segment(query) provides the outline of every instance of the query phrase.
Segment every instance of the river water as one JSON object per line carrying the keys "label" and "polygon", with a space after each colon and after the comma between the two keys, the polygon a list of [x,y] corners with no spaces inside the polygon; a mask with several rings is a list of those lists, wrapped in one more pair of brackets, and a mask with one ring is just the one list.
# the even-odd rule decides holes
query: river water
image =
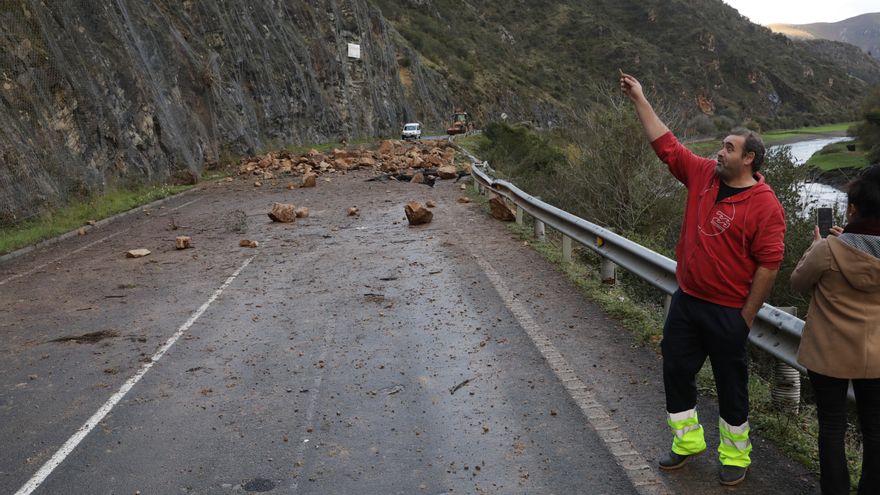
{"label": "river water", "polygon": [[[846,194],[833,187],[820,183],[808,182],[801,185],[801,196],[804,206],[803,211],[809,215],[815,207],[834,207],[840,216],[845,211],[847,205]],[[790,148],[793,160],[798,164],[803,164],[814,154],[829,144],[844,141],[850,141],[851,137],[835,137],[808,140],[786,145]],[[779,148],[784,145],[770,146],[771,150]]]}

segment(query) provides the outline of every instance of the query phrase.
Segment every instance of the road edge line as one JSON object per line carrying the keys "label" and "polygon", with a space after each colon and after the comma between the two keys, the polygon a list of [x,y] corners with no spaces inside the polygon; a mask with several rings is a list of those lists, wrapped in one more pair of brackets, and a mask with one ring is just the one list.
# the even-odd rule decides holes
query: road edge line
{"label": "road edge line", "polygon": [[498,293],[505,305],[511,312],[525,331],[534,345],[549,364],[552,371],[575,402],[592,428],[597,434],[640,495],[669,495],[673,493],[642,456],[619,426],[610,416],[605,406],[599,402],[592,390],[577,375],[573,369],[543,333],[540,326],[506,286],[500,275],[487,260],[476,254],[468,247],[469,251]]}
{"label": "road edge line", "polygon": [[[23,247],[0,256],[0,264],[6,263],[23,255],[39,249],[52,246],[70,238],[75,237],[79,235],[79,228],[55,236],[42,240],[30,245]],[[142,212],[146,209],[154,208],[174,199],[179,198],[195,191],[203,189],[201,185],[196,185],[195,187],[170,196],[165,197],[144,205],[137,206],[131,209],[97,221],[93,227],[102,227],[118,220],[134,214]]]}
{"label": "road edge line", "polygon": [[190,317],[151,357],[149,362],[145,363],[135,375],[130,378],[99,408],[73,436],[64,443],[61,447],[14,495],[28,495],[38,488],[78,445],[104,418],[154,365],[198,319],[219,296],[257,256],[255,255],[246,260],[212,295],[209,299],[196,310]]}

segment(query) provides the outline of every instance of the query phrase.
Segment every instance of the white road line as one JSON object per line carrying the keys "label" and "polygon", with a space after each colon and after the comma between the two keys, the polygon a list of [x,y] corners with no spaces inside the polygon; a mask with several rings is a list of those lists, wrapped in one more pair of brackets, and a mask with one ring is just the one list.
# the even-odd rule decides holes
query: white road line
{"label": "white road line", "polygon": [[0,280],[0,286],[17,279],[26,276],[42,269],[50,265],[58,262],[69,256],[80,252],[130,230],[130,227],[123,230],[109,235],[85,245],[72,251],[70,251],[55,259],[33,268],[24,272],[19,273],[6,278],[7,279]]}
{"label": "white road line", "polygon": [[165,216],[172,211],[175,211],[190,205],[203,199],[203,197],[200,197],[173,208],[172,208],[166,213],[159,216]]}
{"label": "white road line", "polygon": [[[53,260],[21,273],[13,275],[0,281],[0,286],[17,279],[31,274],[74,254],[78,253],[95,245],[105,241],[111,238],[131,230],[131,226],[123,230],[107,236],[72,251],[68,252],[61,256]],[[167,216],[170,212],[178,210],[204,199],[200,197],[185,203],[169,210],[160,216]]]}
{"label": "white road line", "polygon": [[200,308],[193,313],[190,317],[166,342],[151,358],[149,362],[145,363],[136,374],[124,383],[121,387],[97,412],[93,414],[79,430],[68,440],[63,445],[15,495],[29,495],[41,485],[46,479],[66,458],[90,432],[134,386],[195,322],[219,296],[253,260],[256,256],[252,256],[243,263],[213,294]]}
{"label": "white road line", "polygon": [[486,275],[508,308],[513,314],[539,351],[549,364],[552,370],[586,417],[588,422],[609,450],[617,463],[623,470],[640,495],[666,495],[672,493],[651,467],[608,413],[606,407],[599,402],[592,390],[577,375],[572,368],[544,334],[541,327],[532,317],[523,304],[519,302],[490,263],[475,253],[471,247],[465,244],[477,263]]}

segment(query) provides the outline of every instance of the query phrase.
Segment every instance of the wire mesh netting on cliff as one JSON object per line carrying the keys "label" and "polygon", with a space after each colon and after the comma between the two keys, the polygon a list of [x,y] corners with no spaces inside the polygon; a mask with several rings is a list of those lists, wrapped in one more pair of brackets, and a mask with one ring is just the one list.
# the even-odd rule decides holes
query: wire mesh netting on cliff
{"label": "wire mesh netting on cliff", "polygon": [[68,193],[61,184],[68,182],[69,173],[62,164],[50,159],[52,147],[51,140],[53,134],[62,133],[71,122],[72,108],[64,103],[64,78],[57,67],[59,61],[53,60],[49,43],[44,36],[38,20],[24,5],[6,1],[0,15],[0,40],[5,48],[0,53],[2,94],[0,120],[0,225],[12,223],[34,216],[56,196]]}

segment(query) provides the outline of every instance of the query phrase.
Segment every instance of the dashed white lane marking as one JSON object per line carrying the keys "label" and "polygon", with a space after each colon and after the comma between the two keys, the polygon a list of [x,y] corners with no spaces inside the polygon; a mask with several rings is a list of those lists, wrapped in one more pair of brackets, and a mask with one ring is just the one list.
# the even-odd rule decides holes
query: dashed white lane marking
{"label": "dashed white lane marking", "polygon": [[106,241],[112,238],[128,231],[130,227],[120,231],[109,235],[85,245],[72,251],[67,252],[63,255],[24,272],[18,273],[0,281],[0,286],[1,286],[9,282],[36,272],[50,265],[58,262],[72,255],[85,250],[93,246]]}
{"label": "dashed white lane marking", "polygon": [[594,393],[579,377],[542,331],[541,327],[532,317],[523,305],[508,288],[492,265],[468,247],[469,251],[495,288],[507,307],[513,314],[539,351],[549,364],[552,370],[581,410],[590,424],[609,450],[617,463],[624,471],[638,493],[642,495],[668,495],[672,493],[655,472],[608,413],[607,409],[598,401]]}
{"label": "dashed white lane marking", "polygon": [[221,294],[253,260],[255,255],[248,259],[219,287],[207,301],[192,314],[151,358],[149,362],[145,363],[135,375],[126,381],[114,395],[90,417],[82,427],[68,440],[60,448],[15,495],[29,495],[41,485],[46,479],[66,458],[91,431],[134,386],[195,322]]}

